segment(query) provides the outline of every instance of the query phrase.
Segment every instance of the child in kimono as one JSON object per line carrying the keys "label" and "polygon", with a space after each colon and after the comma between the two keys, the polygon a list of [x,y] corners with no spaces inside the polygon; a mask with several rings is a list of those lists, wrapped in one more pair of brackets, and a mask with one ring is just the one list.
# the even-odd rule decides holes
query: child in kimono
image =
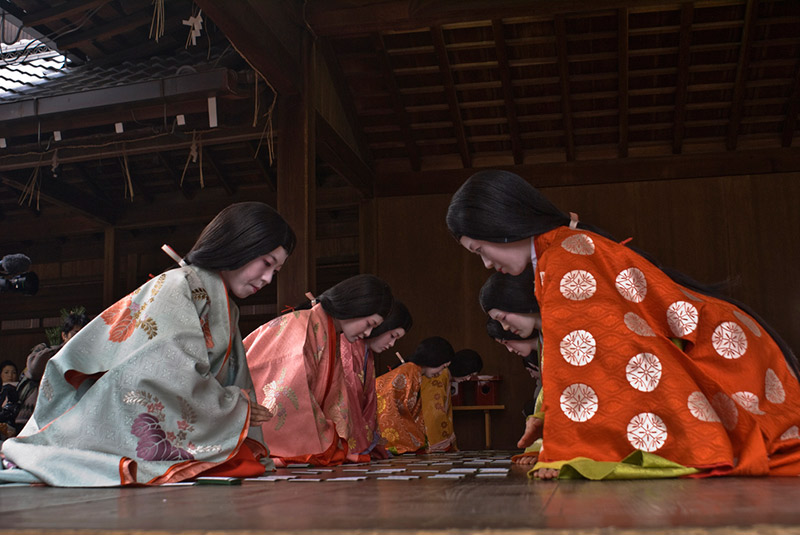
{"label": "child in kimono", "polygon": [[663,268],[648,257],[617,241],[605,231],[580,221],[577,214],[560,211],[524,179],[508,171],[488,170],[472,175],[452,197],[446,219],[450,231],[464,248],[480,256],[486,267],[517,276],[530,264],[534,273],[536,299],[541,309],[544,444],[530,477],[583,477],[591,479],[695,476],[800,475],[800,388],[797,358],[775,331],[748,308],[674,270]]}
{"label": "child in kimono", "polygon": [[350,451],[356,452],[363,460],[387,458],[387,453],[381,442],[381,438],[377,420],[377,399],[375,387],[375,355],[389,349],[410,330],[413,322],[410,313],[404,304],[395,299],[389,314],[379,326],[374,329],[368,337],[351,343],[342,335],[340,341],[341,356],[349,405],[350,427],[352,434],[347,440]]}
{"label": "child in kimono", "polygon": [[[412,355],[404,363],[376,379],[376,388],[378,400],[378,421],[382,437],[386,440],[386,447],[393,454],[424,452],[429,451],[425,425],[423,418],[421,390],[424,377],[430,378],[440,375],[451,362],[454,352],[449,342],[443,338],[437,336],[425,339],[419,344]],[[448,392],[449,390],[449,374],[445,374]]]}
{"label": "child in kimono", "polygon": [[104,311],[71,338],[47,364],[33,415],[17,437],[3,442],[4,470],[0,470],[0,481],[42,482],[55,486],[94,486],[151,485],[182,481],[202,475],[257,476],[272,467],[258,428],[271,414],[247,394],[252,388],[238,326],[238,309],[230,294],[244,299],[269,284],[295,246],[295,235],[283,218],[268,205],[254,201],[229,205],[208,224],[179,267],[162,273]]}
{"label": "child in kimono", "polygon": [[374,275],[361,274],[342,281],[313,300],[311,308],[289,312],[261,326],[244,339],[248,365],[253,378],[258,402],[273,414],[273,418],[262,426],[264,437],[270,447],[273,460],[279,466],[296,463],[309,463],[315,465],[338,465],[345,461],[361,461],[360,450],[350,448],[348,438],[353,436],[351,412],[340,351],[340,334],[350,343],[366,339],[384,320],[391,310],[393,299],[389,285]]}

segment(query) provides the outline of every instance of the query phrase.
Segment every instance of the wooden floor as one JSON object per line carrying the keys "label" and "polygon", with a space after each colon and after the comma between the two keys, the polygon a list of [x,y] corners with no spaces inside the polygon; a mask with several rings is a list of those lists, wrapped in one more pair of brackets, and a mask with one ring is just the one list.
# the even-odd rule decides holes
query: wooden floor
{"label": "wooden floor", "polygon": [[[509,464],[509,452],[464,452],[454,455],[406,456],[368,465],[337,467],[328,472],[311,473],[305,468],[280,469],[272,475],[292,475],[296,480],[244,481],[239,486],[205,485],[134,488],[74,489],[22,486],[0,487],[0,534],[30,535],[35,534],[253,534],[257,533],[438,534],[472,533],[491,534],[630,534],[634,533],[727,534],[800,534],[800,478],[726,478],[702,480],[622,481],[615,482],[547,481],[528,480],[525,468]],[[382,479],[391,476],[419,476],[410,480]],[[343,477],[363,477],[357,481],[333,481]],[[463,476],[440,478],[432,475],[459,473]]]}

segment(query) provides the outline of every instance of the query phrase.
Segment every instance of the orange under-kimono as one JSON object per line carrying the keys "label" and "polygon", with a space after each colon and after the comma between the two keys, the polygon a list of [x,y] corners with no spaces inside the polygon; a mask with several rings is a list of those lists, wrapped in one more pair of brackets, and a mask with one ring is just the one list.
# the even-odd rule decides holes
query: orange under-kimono
{"label": "orange under-kimono", "polygon": [[695,475],[800,475],[800,384],[774,340],[750,315],[728,302],[700,294],[676,284],[667,275],[627,247],[588,231],[561,227],[534,238],[538,261],[535,292],[541,308],[543,341],[544,443],[539,462],[550,463],[585,458],[595,461],[620,462],[634,452],[644,452],[696,470]]}
{"label": "orange under-kimono", "polygon": [[382,458],[387,454],[380,445],[380,435],[377,419],[377,399],[375,387],[376,380],[375,376],[374,357],[362,339],[351,343],[342,335],[340,335],[340,350],[348,403],[348,415],[351,423],[349,427],[351,434],[347,438],[349,450],[363,457],[363,461],[368,461],[370,456]]}
{"label": "orange under-kimono", "polygon": [[314,465],[337,465],[348,459],[347,437],[351,435],[347,411],[348,405],[338,341],[332,317],[318,304],[309,310],[293,311],[278,317],[255,330],[244,339],[248,365],[254,384],[257,401],[273,413],[272,418],[262,426],[264,441],[271,446],[270,454],[278,467],[294,463],[310,463]]}
{"label": "orange under-kimono", "polygon": [[422,415],[422,405],[420,395],[421,379],[422,375],[420,366],[413,363],[407,362],[380,376],[376,380],[378,420],[381,434],[387,443],[386,448],[393,453],[400,454],[422,450],[426,447],[425,427]]}

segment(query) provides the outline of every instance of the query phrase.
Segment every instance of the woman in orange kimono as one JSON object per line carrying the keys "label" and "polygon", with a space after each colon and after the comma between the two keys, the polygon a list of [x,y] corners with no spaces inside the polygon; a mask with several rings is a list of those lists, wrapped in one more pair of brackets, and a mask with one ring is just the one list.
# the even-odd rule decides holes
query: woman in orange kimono
{"label": "woman in orange kimono", "polygon": [[378,377],[376,381],[378,420],[381,434],[386,443],[387,450],[394,454],[426,451],[427,445],[420,392],[423,376],[432,377],[442,372],[450,363],[454,354],[453,348],[447,340],[438,336],[427,338],[421,342],[407,361],[389,372]]}
{"label": "woman in orange kimono", "polygon": [[577,214],[563,214],[521,177],[505,171],[482,171],[472,176],[452,197],[446,224],[463,247],[481,257],[486,267],[517,275],[530,263],[534,268],[536,297],[541,309],[543,342],[544,446],[531,475],[541,477],[625,478],[732,475],[800,475],[800,389],[797,359],[773,329],[744,306],[722,297],[680,273],[665,270],[597,228],[578,221]]}
{"label": "woman in orange kimono", "polygon": [[396,299],[388,316],[367,338],[350,342],[342,335],[340,339],[341,356],[349,406],[350,428],[351,434],[347,439],[349,449],[365,461],[371,458],[382,459],[388,457],[385,449],[380,443],[380,433],[377,420],[377,398],[375,388],[375,368],[374,355],[382,352],[390,348],[412,328],[413,320],[406,306]]}
{"label": "woman in orange kimono", "polygon": [[451,383],[460,383],[474,376],[480,372],[483,364],[480,355],[472,349],[462,349],[454,354],[449,366],[438,374],[431,377],[423,375],[421,382],[420,394],[422,405],[423,420],[430,453],[458,451],[453,421],[452,394]]}
{"label": "woman in orange kimono", "polygon": [[339,342],[341,334],[351,343],[366,338],[374,328],[381,324],[391,309],[393,298],[389,286],[377,277],[363,273],[336,284],[313,301],[310,309],[289,312],[261,326],[245,338],[244,343],[247,353],[247,362],[252,376],[258,402],[275,415],[261,427],[265,438],[270,445],[271,456],[278,467],[294,463],[309,463],[315,465],[336,465],[348,460],[359,461],[358,451],[351,450],[348,445],[352,423]]}

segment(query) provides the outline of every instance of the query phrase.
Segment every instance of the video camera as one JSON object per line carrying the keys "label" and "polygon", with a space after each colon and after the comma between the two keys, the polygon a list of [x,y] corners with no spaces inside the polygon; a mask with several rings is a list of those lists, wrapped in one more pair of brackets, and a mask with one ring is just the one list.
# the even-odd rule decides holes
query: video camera
{"label": "video camera", "polygon": [[34,295],[38,291],[39,283],[38,276],[33,272],[28,271],[31,265],[30,258],[22,254],[11,254],[3,257],[0,261],[0,293],[11,292],[18,292],[27,295]]}

